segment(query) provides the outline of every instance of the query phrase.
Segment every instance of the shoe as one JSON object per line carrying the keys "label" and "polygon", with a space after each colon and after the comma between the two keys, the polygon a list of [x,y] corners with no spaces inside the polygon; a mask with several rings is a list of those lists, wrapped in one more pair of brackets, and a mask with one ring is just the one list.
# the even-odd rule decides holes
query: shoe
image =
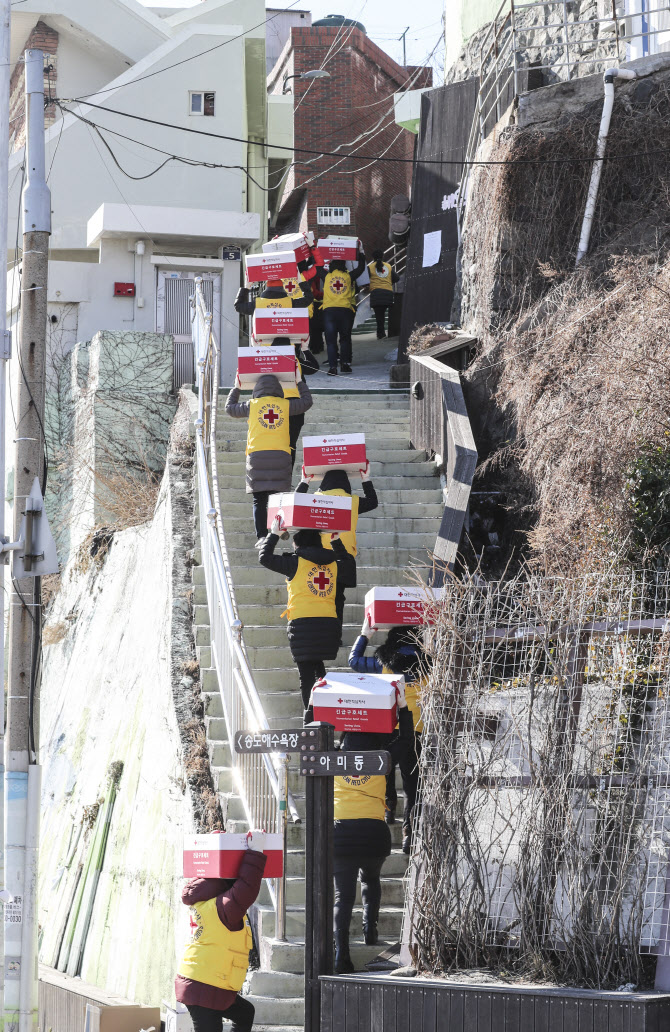
{"label": "shoe", "polygon": [[327,375],[331,376],[335,376],[338,375],[338,371],[336,367],[331,366],[328,371]]}
{"label": "shoe", "polygon": [[365,924],[364,922],[363,927],[364,938],[365,944],[370,946],[377,945],[379,940],[378,935],[377,924]]}
{"label": "shoe", "polygon": [[402,842],[402,851],[405,855],[409,855],[411,851],[411,834],[404,834]]}
{"label": "shoe", "polygon": [[350,954],[349,945],[349,931],[335,931],[335,957],[334,966],[335,974],[339,975],[346,974],[352,974],[355,970]]}
{"label": "shoe", "polygon": [[350,373],[352,372],[352,368],[349,364],[343,363],[341,363],[340,370],[343,373]]}
{"label": "shoe", "polygon": [[261,550],[265,542],[266,538],[263,537],[258,539],[255,545],[255,549],[257,550]]}
{"label": "shoe", "polygon": [[382,340],[387,339],[387,335],[385,334],[379,334],[378,332],[377,336],[377,340]]}
{"label": "shoe", "polygon": [[389,825],[395,824],[396,805],[392,806],[387,806],[385,812],[385,822]]}
{"label": "shoe", "polygon": [[304,712],[303,719],[303,727],[314,722],[313,707],[309,706]]}

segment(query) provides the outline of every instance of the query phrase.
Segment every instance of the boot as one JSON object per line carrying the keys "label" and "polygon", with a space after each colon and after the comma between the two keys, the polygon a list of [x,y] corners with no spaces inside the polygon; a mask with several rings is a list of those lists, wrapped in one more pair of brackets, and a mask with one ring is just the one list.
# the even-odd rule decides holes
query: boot
{"label": "boot", "polygon": [[364,940],[366,945],[377,945],[379,940],[377,924],[378,920],[378,907],[376,911],[371,907],[364,903],[363,908],[363,928]]}
{"label": "boot", "polygon": [[354,966],[350,956],[349,941],[349,931],[335,931],[335,956],[334,969],[336,975],[349,974],[354,973]]}

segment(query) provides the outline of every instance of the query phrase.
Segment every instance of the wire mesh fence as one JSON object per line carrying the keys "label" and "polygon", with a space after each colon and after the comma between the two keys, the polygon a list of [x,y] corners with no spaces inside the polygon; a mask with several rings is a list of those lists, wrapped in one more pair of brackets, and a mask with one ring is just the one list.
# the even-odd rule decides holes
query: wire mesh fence
{"label": "wire mesh fence", "polygon": [[645,983],[646,953],[670,953],[670,931],[666,887],[670,833],[670,576],[665,573],[596,574],[571,580],[526,576],[499,583],[451,582],[435,611],[429,646],[433,669],[422,702],[424,726],[421,765],[423,813],[413,864],[412,935],[416,960],[422,969],[438,972],[455,967],[480,967],[503,962],[534,978],[551,978],[599,988]]}

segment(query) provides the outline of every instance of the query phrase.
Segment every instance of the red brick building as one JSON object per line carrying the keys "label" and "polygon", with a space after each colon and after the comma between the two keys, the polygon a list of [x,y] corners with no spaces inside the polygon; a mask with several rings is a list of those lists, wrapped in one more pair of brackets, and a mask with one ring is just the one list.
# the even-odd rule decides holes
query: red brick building
{"label": "red brick building", "polygon": [[[274,229],[280,233],[310,228],[318,237],[334,233],[360,237],[368,256],[376,248],[387,249],[390,200],[396,194],[410,194],[415,136],[395,123],[393,97],[398,92],[432,85],[431,68],[403,68],[371,41],[360,23],[326,24],[318,22],[309,27],[292,28],[290,39],[268,79],[269,93],[282,93],[284,84],[294,92],[294,147],[336,152],[341,155],[359,153],[366,156],[355,161],[297,153],[288,172],[277,162],[271,172],[270,183],[279,187],[275,201]],[[326,69],[331,78],[304,82],[292,77],[313,69]],[[403,162],[375,161],[369,156],[410,159]]]}

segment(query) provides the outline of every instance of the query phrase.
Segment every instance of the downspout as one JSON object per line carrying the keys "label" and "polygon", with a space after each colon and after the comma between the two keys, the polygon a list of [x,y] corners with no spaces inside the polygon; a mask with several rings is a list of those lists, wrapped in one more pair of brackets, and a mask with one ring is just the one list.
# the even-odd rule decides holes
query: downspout
{"label": "downspout", "polygon": [[587,197],[576,261],[577,266],[588,250],[590,237],[602,170],[614,101],[614,82],[616,78],[631,80],[637,77],[636,72],[630,69],[622,68],[612,68],[605,71],[604,76],[604,102],[596,149],[596,156],[592,170]]}

